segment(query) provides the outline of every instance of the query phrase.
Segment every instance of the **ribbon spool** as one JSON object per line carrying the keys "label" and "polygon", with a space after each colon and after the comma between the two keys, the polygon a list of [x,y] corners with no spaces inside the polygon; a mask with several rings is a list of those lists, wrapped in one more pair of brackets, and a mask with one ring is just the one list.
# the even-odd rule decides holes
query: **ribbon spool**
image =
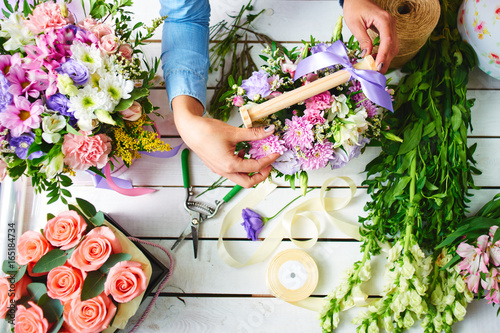
{"label": "ribbon spool", "polygon": [[[391,62],[390,68],[397,68],[401,67],[414,57],[423,46],[438,23],[441,11],[439,0],[374,0],[374,2],[393,16],[396,20],[396,27],[399,44],[399,51],[395,58]],[[379,35],[369,29],[368,33],[373,40]]]}
{"label": "ribbon spool", "polygon": [[318,280],[318,268],[312,257],[302,250],[294,249],[290,249],[279,253],[272,259],[268,267],[267,276],[267,282],[270,292],[275,296],[287,302],[297,302],[305,299],[311,295],[317,286]]}

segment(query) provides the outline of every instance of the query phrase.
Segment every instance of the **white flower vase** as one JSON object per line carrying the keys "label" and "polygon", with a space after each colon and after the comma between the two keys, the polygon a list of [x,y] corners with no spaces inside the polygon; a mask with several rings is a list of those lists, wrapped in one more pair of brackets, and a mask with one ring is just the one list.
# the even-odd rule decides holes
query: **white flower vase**
{"label": "white flower vase", "polygon": [[471,45],[477,54],[479,62],[479,68],[489,75],[496,79],[500,79],[500,1],[496,0],[464,0],[459,10],[458,17],[458,29],[463,39]]}

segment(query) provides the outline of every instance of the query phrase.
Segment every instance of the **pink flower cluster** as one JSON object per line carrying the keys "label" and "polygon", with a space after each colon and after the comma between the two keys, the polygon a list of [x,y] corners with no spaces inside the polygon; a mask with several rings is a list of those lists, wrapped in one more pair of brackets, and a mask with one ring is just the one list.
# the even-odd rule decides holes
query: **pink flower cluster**
{"label": "pink flower cluster", "polygon": [[499,284],[500,280],[500,240],[493,244],[493,238],[498,226],[491,227],[488,235],[483,235],[477,238],[476,246],[463,242],[457,247],[457,252],[463,259],[458,266],[461,271],[469,290],[477,294],[480,286],[484,289],[488,303],[500,304],[500,298]]}
{"label": "pink flower cluster", "polygon": [[[61,301],[63,308],[64,329],[68,332],[100,332],[108,327],[117,310],[112,300],[119,303],[126,303],[141,295],[146,289],[148,280],[140,263],[133,261],[122,261],[112,267],[106,277],[104,292],[98,296],[84,301],[81,300],[82,289],[88,273],[99,269],[108,259],[111,255],[122,252],[122,247],[118,239],[112,230],[106,226],[96,227],[86,233],[87,225],[84,218],[74,211],[65,211],[48,221],[43,232],[28,231],[22,234],[17,245],[18,256],[15,261],[20,265],[28,265],[28,274],[33,277],[40,277],[46,280],[47,294],[50,298]],[[41,308],[33,302],[29,302],[29,309],[21,304],[17,306],[16,323],[16,332],[46,332],[50,325],[44,317]],[[5,318],[10,303],[19,299],[27,293],[27,287],[32,281],[26,274],[20,281],[15,284],[15,296],[8,292],[12,289],[8,278],[0,278],[0,318]],[[68,250],[74,248],[70,257],[64,265],[55,267],[46,273],[33,274],[33,267],[45,254],[54,249]]]}

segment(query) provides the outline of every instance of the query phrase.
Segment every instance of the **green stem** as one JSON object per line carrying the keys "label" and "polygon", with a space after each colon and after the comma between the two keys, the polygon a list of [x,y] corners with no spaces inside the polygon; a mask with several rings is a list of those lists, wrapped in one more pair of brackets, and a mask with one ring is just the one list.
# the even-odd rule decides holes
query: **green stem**
{"label": "green stem", "polygon": [[405,238],[405,242],[404,246],[403,253],[407,253],[409,249],[411,237],[413,230],[415,210],[414,198],[416,190],[416,170],[417,158],[415,157],[412,162],[410,172],[411,181],[410,182],[410,186],[409,201],[410,207],[408,211],[408,214],[405,221],[406,227]]}
{"label": "green stem", "polygon": [[[266,223],[277,216],[278,215],[285,209],[294,202],[300,198],[304,196],[302,194],[298,196],[291,201],[281,209],[274,215],[273,216],[268,218],[264,218],[265,222]],[[306,191],[306,194],[315,189],[317,189],[318,188],[314,187],[309,189]]]}

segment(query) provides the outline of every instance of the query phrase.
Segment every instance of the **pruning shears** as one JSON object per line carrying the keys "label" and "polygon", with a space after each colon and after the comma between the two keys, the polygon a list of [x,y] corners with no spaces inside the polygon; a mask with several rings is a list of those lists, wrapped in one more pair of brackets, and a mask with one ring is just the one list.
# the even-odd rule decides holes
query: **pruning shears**
{"label": "pruning shears", "polygon": [[199,231],[200,224],[216,215],[222,205],[232,199],[242,188],[240,185],[234,186],[229,193],[226,194],[222,200],[215,200],[215,207],[205,203],[191,200],[194,195],[193,189],[190,183],[189,169],[188,165],[189,149],[186,148],[182,151],[181,156],[184,189],[186,189],[186,198],[184,204],[184,208],[189,214],[189,224],[178,238],[171,248],[173,251],[187,236],[192,235],[194,255],[195,260],[197,258]]}

